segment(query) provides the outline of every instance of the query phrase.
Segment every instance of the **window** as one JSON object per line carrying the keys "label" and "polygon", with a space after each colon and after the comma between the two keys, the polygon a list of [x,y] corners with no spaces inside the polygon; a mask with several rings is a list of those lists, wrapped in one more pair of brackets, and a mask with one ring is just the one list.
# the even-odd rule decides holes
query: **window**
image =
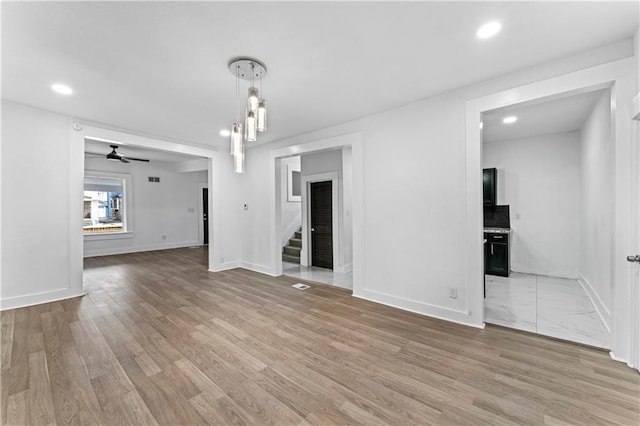
{"label": "window", "polygon": [[84,196],[83,229],[84,234],[109,233],[122,233],[126,231],[126,212],[127,204],[125,200],[125,190],[126,182],[125,178],[101,176],[85,176],[84,183]]}

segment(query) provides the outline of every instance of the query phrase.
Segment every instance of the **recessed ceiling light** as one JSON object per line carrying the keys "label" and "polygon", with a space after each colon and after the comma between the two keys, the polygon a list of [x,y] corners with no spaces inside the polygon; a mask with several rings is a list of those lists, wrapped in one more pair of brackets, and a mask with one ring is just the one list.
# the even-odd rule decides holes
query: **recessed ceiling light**
{"label": "recessed ceiling light", "polygon": [[494,36],[501,30],[501,26],[500,22],[496,21],[492,21],[481,26],[478,30],[476,34],[479,39],[486,39],[490,38]]}
{"label": "recessed ceiling light", "polygon": [[231,132],[227,129],[223,129],[218,133],[223,137],[227,137],[231,135]]}
{"label": "recessed ceiling light", "polygon": [[517,117],[515,116],[507,116],[501,121],[505,124],[511,124],[516,122],[517,121]]}
{"label": "recessed ceiling light", "polygon": [[57,93],[65,95],[69,95],[73,93],[73,90],[69,87],[63,84],[56,83],[51,86],[51,89]]}

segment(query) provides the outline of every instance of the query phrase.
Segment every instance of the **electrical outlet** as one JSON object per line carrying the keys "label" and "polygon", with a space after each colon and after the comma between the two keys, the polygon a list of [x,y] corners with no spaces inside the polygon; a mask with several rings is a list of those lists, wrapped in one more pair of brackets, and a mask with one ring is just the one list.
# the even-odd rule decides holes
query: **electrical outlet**
{"label": "electrical outlet", "polygon": [[457,299],[457,289],[455,288],[449,288],[449,298],[456,299]]}
{"label": "electrical outlet", "polygon": [[515,215],[515,219],[518,220],[522,219],[521,218],[521,214],[520,213],[516,213]]}

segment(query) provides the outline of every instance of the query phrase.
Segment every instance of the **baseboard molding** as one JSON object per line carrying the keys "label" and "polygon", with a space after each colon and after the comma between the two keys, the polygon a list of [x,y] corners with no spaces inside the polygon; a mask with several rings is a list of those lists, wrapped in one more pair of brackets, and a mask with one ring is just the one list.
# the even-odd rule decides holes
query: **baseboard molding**
{"label": "baseboard molding", "polygon": [[225,262],[225,263],[220,264],[217,268],[213,269],[209,269],[209,272],[220,272],[241,267],[242,262],[238,260],[238,261]]}
{"label": "baseboard molding", "polygon": [[610,325],[611,315],[609,309],[605,306],[600,297],[591,284],[582,274],[578,274],[578,281],[591,301],[595,308],[608,333],[611,333]]}
{"label": "baseboard molding", "polygon": [[347,273],[352,272],[353,268],[353,264],[351,263],[343,265],[338,265],[335,267],[334,268],[335,272],[343,273]]}
{"label": "baseboard molding", "polygon": [[86,293],[73,291],[68,288],[56,290],[13,297],[0,300],[0,311],[25,307],[47,303],[83,296]]}
{"label": "baseboard molding", "polygon": [[193,246],[198,246],[202,245],[198,240],[184,242],[166,243],[141,246],[123,247],[103,249],[85,250],[84,254],[84,258],[112,255],[124,254],[151,251],[170,249],[190,247]]}
{"label": "baseboard molding", "polygon": [[559,273],[555,273],[548,271],[525,270],[527,268],[521,268],[517,267],[515,268],[511,267],[511,272],[515,273],[519,273],[532,275],[536,275],[545,277],[562,278],[575,280],[579,278],[575,275],[572,275]]}
{"label": "baseboard molding", "polygon": [[442,320],[482,329],[485,327],[484,323],[477,323],[469,321],[469,314],[464,311],[439,306],[395,296],[373,290],[363,289],[357,292],[353,291],[353,296],[362,299],[392,307],[422,315]]}
{"label": "baseboard molding", "polygon": [[271,267],[265,266],[243,261],[243,262],[239,263],[241,268],[260,273],[274,277],[277,275],[273,274]]}

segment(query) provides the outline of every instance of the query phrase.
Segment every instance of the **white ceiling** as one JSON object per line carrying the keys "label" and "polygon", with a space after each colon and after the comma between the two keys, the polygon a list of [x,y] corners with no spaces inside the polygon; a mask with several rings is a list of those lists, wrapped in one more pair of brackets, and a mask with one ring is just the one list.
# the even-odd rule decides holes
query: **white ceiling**
{"label": "white ceiling", "polygon": [[[550,134],[578,131],[587,119],[603,90],[599,90],[583,94],[570,96],[544,102],[537,101],[527,102],[494,110],[483,114],[483,142],[487,143],[525,138]],[[517,116],[517,122],[510,124],[503,124],[502,119],[509,116]]]}
{"label": "white ceiling", "polygon": [[[220,129],[228,128],[234,117],[235,79],[226,66],[236,56],[251,56],[263,61],[268,69],[263,91],[270,108],[269,132],[260,135],[259,144],[341,123],[408,103],[461,86],[571,54],[630,38],[638,25],[638,2],[510,2],[127,2],[2,2],[2,97],[86,120],[105,123],[141,133],[212,146],[227,147],[227,139],[218,135]],[[504,29],[492,40],[479,40],[474,36],[478,26],[490,20],[501,20]],[[50,91],[53,82],[68,83],[76,92],[68,98]]]}
{"label": "white ceiling", "polygon": [[[194,156],[172,152],[153,150],[137,147],[126,145],[128,146],[119,146],[116,151],[119,154],[125,157],[129,157],[147,159],[154,163],[160,162],[165,163],[176,163],[204,158],[202,157]],[[109,146],[115,144],[112,142],[106,142],[89,139],[85,139],[85,156],[88,158],[106,158],[106,156],[113,149]]]}

